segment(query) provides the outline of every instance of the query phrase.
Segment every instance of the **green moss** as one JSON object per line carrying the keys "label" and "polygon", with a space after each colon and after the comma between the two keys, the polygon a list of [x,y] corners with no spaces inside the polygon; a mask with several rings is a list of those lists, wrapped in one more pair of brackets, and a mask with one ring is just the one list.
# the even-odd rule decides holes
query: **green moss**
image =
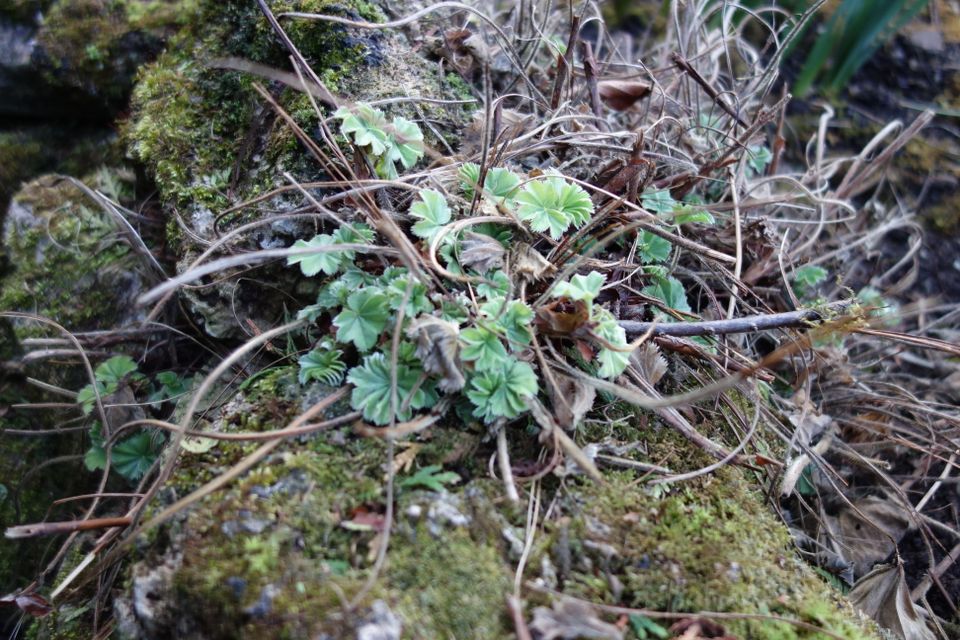
{"label": "green moss", "polygon": [[[266,150],[266,163],[274,167],[289,165],[294,157],[305,155],[287,126],[275,120],[275,114],[253,107],[263,102],[254,89],[252,76],[208,67],[210,60],[226,57],[237,57],[283,69],[289,65],[285,51],[254,3],[236,1],[203,3],[193,28],[182,30],[165,55],[143,71],[133,97],[133,116],[126,130],[132,153],[152,170],[164,199],[215,209],[227,205],[225,196],[235,165],[242,165],[241,178],[260,173],[262,180],[245,181],[237,197],[248,197],[274,185],[275,172],[249,162],[255,151]],[[378,35],[359,36],[341,26],[318,21],[294,20],[285,22],[285,30],[314,68],[332,81],[337,73],[354,73],[365,64],[378,62]],[[270,1],[274,14],[290,11],[333,14],[356,19],[382,19],[381,14],[365,1],[339,2],[328,0]],[[300,92],[285,89],[279,96],[279,103],[309,129],[317,118]]]}
{"label": "green moss", "polygon": [[132,86],[136,68],[156,55],[171,32],[190,18],[194,11],[195,0],[59,0],[45,15],[37,39],[49,61],[50,67],[45,73],[49,82],[78,89],[114,110],[122,108]]}
{"label": "green moss", "polygon": [[[570,528],[570,548],[556,552],[593,557],[589,565],[577,565],[564,590],[591,600],[670,611],[717,611],[780,615],[819,625],[836,634],[850,639],[870,637],[868,629],[853,622],[857,618],[833,591],[795,557],[787,531],[763,505],[762,498],[736,469],[725,468],[715,474],[687,482],[675,488],[657,487],[645,489],[636,485],[633,473],[611,473],[604,485],[586,484],[575,493],[584,513]],[[784,622],[739,621],[727,625],[737,635],[760,639],[808,638],[817,636]],[[610,592],[608,573],[615,576],[624,589],[618,602]],[[602,548],[616,552],[606,559],[590,550]]]}
{"label": "green moss", "polygon": [[435,538],[422,529],[408,539],[397,539],[389,557],[388,581],[389,592],[396,600],[396,609],[405,621],[406,637],[425,640],[437,638],[455,638],[459,640],[489,640],[514,637],[503,614],[505,596],[511,590],[511,577],[509,569],[500,556],[500,550],[488,540],[478,542],[464,529],[453,530]]}
{"label": "green moss", "polygon": [[[139,280],[133,273],[136,264],[127,246],[117,239],[115,225],[73,185],[56,177],[46,177],[27,184],[15,198],[17,217],[9,221],[5,244],[15,271],[0,284],[0,309],[32,313],[54,319],[69,329],[83,331],[109,326],[129,312],[129,303]],[[21,336],[34,333],[37,329],[23,325],[17,329]]]}

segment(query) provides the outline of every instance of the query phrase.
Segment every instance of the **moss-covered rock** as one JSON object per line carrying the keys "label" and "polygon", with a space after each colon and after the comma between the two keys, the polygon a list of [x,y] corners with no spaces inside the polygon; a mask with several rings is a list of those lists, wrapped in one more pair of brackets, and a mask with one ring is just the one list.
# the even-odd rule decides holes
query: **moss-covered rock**
{"label": "moss-covered rock", "polygon": [[[356,638],[363,627],[392,629],[393,637],[417,639],[451,638],[483,640],[514,637],[505,606],[524,544],[525,513],[505,503],[501,484],[487,477],[477,454],[451,461],[450,441],[475,438],[469,427],[450,425],[422,434],[410,469],[398,471],[395,518],[386,562],[372,589],[349,608],[371,574],[381,536],[385,499],[386,446],[378,440],[357,438],[348,427],[285,442],[260,465],[221,492],[207,496],[138,543],[138,561],[129,568],[114,608],[121,638]],[[791,639],[824,637],[774,617],[798,620],[851,640],[874,637],[873,632],[791,549],[788,531],[773,517],[743,471],[731,468],[673,488],[644,486],[634,472],[609,473],[601,485],[580,477],[544,480],[541,502],[552,505],[550,518],[538,528],[525,566],[524,579],[592,602],[675,611],[721,611],[771,616],[768,620],[723,621],[737,637]],[[208,414],[214,431],[277,429],[329,390],[317,386],[300,388],[290,367],[264,374],[226,404]],[[181,497],[235,464],[258,445],[222,442],[208,452],[185,456],[166,493],[167,501]],[[464,482],[441,494],[403,482],[420,467],[445,462],[459,471]],[[666,452],[677,445],[673,432],[652,426],[645,433],[651,451]],[[526,591],[528,611],[549,599],[540,592]]]}
{"label": "moss-covered rock", "polygon": [[[77,187],[61,176],[46,176],[27,184],[13,199],[4,230],[4,244],[14,271],[0,285],[0,308],[52,318],[70,331],[84,331],[122,326],[143,313],[133,303],[145,283],[141,258],[136,257],[124,241],[115,221]],[[16,324],[21,336],[37,334],[37,324],[19,320]]]}
{"label": "moss-covered rock", "polygon": [[[300,194],[278,196],[236,213],[220,215],[229,206],[289,183],[285,173],[304,183],[325,178],[322,166],[306,150],[291,128],[254,89],[255,82],[261,84],[308,135],[316,136],[318,114],[301,91],[247,73],[219,68],[223,59],[236,59],[284,70],[289,69],[289,56],[254,2],[203,2],[193,27],[182,30],[164,55],[142,72],[134,93],[132,116],[125,130],[132,155],[148,167],[167,206],[179,212],[169,234],[183,270],[219,233],[259,218],[262,212],[287,212],[303,204]],[[401,34],[350,28],[322,21],[282,19],[287,34],[330,90],[345,101],[406,97],[462,99],[463,85],[450,80],[436,63],[426,61]],[[187,293],[188,306],[209,334],[219,337],[245,336],[251,322],[260,327],[277,321],[292,300],[279,292],[298,292],[294,273],[270,272],[271,288],[251,279],[226,278],[213,287]],[[419,122],[429,119],[433,145],[454,144],[469,112],[461,106],[406,101],[385,108]],[[275,16],[292,11],[322,13],[356,20],[381,21],[384,13],[375,5],[364,0],[274,0],[268,3]],[[312,231],[313,226],[280,221],[247,235],[245,241],[259,248],[285,247]],[[231,307],[229,315],[216,312]]]}
{"label": "moss-covered rock", "polygon": [[156,56],[162,48],[166,37],[192,15],[193,0],[58,0],[54,2],[13,2],[0,19],[0,27],[7,50],[0,60],[0,114],[31,119],[52,116],[67,117],[72,120],[108,122],[125,106],[137,67]]}

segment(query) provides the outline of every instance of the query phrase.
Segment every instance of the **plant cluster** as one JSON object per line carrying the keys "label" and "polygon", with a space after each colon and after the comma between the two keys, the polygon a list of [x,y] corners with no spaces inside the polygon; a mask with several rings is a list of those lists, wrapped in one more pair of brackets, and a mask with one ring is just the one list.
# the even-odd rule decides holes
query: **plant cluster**
{"label": "plant cluster", "polygon": [[[375,234],[370,227],[357,221],[292,245],[301,251],[287,259],[306,276],[326,278],[315,303],[301,310],[299,316],[313,322],[328,317],[334,331],[299,359],[301,384],[313,380],[334,386],[345,380],[353,385],[352,406],[377,426],[411,419],[416,411],[433,408],[445,396],[462,412],[487,423],[519,417],[543,387],[531,346],[538,333],[571,338],[576,342],[578,359],[593,374],[611,380],[629,365],[631,350],[624,331],[613,314],[598,301],[607,278],[595,270],[548,286],[550,302],[534,310],[523,295],[526,286],[544,278],[551,266],[544,256],[515,236],[518,231],[527,239],[542,234],[555,241],[591,222],[595,205],[582,187],[558,173],[544,173],[527,179],[505,167],[482,168],[468,161],[458,169],[456,193],[450,196],[430,187],[422,189],[409,208],[410,232],[427,254],[434,250],[449,276],[439,293],[411,275],[406,267],[358,258],[358,252],[340,245],[374,244]],[[409,142],[423,140],[417,125],[396,117],[390,126],[382,112],[363,103],[336,111],[344,135],[365,151],[381,175],[392,175],[397,161],[409,169],[419,156]],[[636,248],[650,282],[641,292],[659,303],[661,321],[672,321],[691,311],[685,288],[670,272],[671,242],[644,230],[636,236]],[[694,197],[678,203],[667,190],[652,190],[642,195],[643,206],[674,225],[715,223]],[[758,147],[752,160],[755,172],[763,170],[770,153]],[[470,211],[488,213],[481,222],[470,223]],[[538,265],[521,274],[520,263]],[[401,338],[393,352],[393,334]]]}
{"label": "plant cluster", "polygon": [[[151,383],[139,370],[136,362],[127,355],[112,357],[98,365],[94,372],[94,382],[83,387],[77,394],[76,400],[85,416],[93,415],[98,394],[106,410],[120,409],[120,412],[108,411],[107,415],[133,415],[132,409],[138,406],[134,389],[146,392],[146,403],[158,406],[169,400],[173,400],[187,393],[191,382],[172,371],[158,372]],[[110,449],[111,469],[131,482],[141,478],[156,460],[162,448],[163,438],[161,434],[152,429],[142,429],[133,435],[117,439]],[[91,445],[84,457],[85,466],[91,471],[105,469],[107,460],[106,439],[101,421],[93,420],[90,425]],[[114,424],[110,428],[117,428],[122,424]]]}

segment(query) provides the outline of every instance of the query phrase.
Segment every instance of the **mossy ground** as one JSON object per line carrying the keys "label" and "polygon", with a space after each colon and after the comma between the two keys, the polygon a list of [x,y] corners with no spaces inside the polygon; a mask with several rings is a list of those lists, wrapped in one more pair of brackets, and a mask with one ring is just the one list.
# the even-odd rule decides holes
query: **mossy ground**
{"label": "mossy ground", "polygon": [[[370,594],[350,613],[343,608],[369,576],[379,538],[375,530],[349,526],[351,522],[373,522],[384,511],[386,447],[380,440],[359,438],[348,427],[287,442],[258,467],[220,493],[209,496],[144,541],[123,592],[136,592],[130,581],[176,559],[176,568],[166,590],[152,596],[176,615],[168,622],[189,637],[208,638],[352,638],[378,599],[403,621],[404,638],[492,639],[513,637],[503,600],[511,591],[518,557],[504,533],[522,536],[525,514],[504,501],[501,484],[485,475],[486,447],[463,424],[436,427],[420,437],[413,471],[399,471],[395,521],[385,568]],[[802,620],[849,639],[873,637],[848,606],[793,553],[788,533],[769,511],[751,479],[740,469],[729,468],[674,487],[649,487],[633,472],[607,473],[601,485],[581,477],[544,480],[544,500],[553,502],[559,514],[538,530],[524,580],[550,580],[543,567],[555,567],[554,586],[564,593],[602,603],[676,611],[714,610],[779,616]],[[300,409],[310,391],[297,385],[294,368],[278,368],[257,379],[222,409],[213,426],[221,430],[265,430],[283,427]],[[591,426],[612,438],[641,438],[648,448],[637,458],[693,467],[699,462],[683,441],[648,415],[648,420],[625,419]],[[167,498],[180,497],[229,468],[258,445],[223,442],[205,454],[185,454]],[[403,485],[400,481],[421,466],[446,463],[464,478],[447,496]],[[790,640],[819,637],[783,621],[725,621],[738,637]],[[425,513],[437,501],[454,505],[469,523],[436,522]],[[468,456],[457,443],[474,438]],[[530,592],[530,607],[544,599]]]}

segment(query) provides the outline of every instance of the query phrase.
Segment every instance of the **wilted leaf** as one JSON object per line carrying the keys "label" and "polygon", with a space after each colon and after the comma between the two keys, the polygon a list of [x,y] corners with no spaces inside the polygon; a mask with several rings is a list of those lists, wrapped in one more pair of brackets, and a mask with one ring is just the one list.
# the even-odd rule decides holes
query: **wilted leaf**
{"label": "wilted leaf", "polygon": [[646,82],[622,80],[606,80],[598,83],[599,94],[604,103],[614,110],[621,111],[628,109],[639,100],[649,95],[652,89],[652,85]]}
{"label": "wilted leaf", "polygon": [[465,380],[461,370],[458,339],[460,330],[456,324],[437,318],[426,316],[412,322],[406,334],[417,342],[416,355],[421,361],[424,370],[429,374],[439,377],[437,387],[446,392],[458,391],[464,386]]}
{"label": "wilted leaf", "polygon": [[35,617],[43,617],[52,612],[53,608],[51,604],[44,598],[37,593],[29,592],[23,592],[18,594],[10,594],[0,598],[0,604],[12,604],[18,607],[22,612]]}
{"label": "wilted leaf", "polygon": [[513,254],[511,262],[513,266],[513,274],[529,282],[533,282],[541,279],[555,272],[556,270],[555,266],[543,257],[541,254],[528,244],[521,242],[514,244]]}
{"label": "wilted leaf", "polygon": [[856,575],[861,576],[870,571],[875,563],[883,560],[895,549],[896,545],[910,527],[912,522],[908,512],[901,506],[892,500],[876,496],[869,496],[852,502],[853,506],[843,509],[837,516],[838,534],[841,553],[849,560],[854,563]]}
{"label": "wilted leaf", "polygon": [[615,625],[604,622],[597,615],[594,609],[587,604],[579,601],[565,599],[553,602],[553,608],[538,607],[533,610],[533,621],[529,626],[531,631],[537,632],[539,640],[576,640],[582,638],[601,640],[623,640],[623,631]]}
{"label": "wilted leaf", "polygon": [[888,629],[899,638],[906,640],[935,640],[936,635],[926,626],[922,612],[926,611],[916,607],[910,597],[902,566],[880,565],[859,580],[848,596],[852,604],[874,620],[882,627]]}
{"label": "wilted leaf", "polygon": [[459,257],[460,264],[466,268],[472,268],[481,274],[495,269],[503,268],[503,260],[506,250],[502,244],[488,235],[467,231],[463,235],[460,245],[461,249]]}
{"label": "wilted leaf", "polygon": [[668,368],[668,364],[661,354],[659,348],[653,342],[646,342],[633,353],[633,361],[642,375],[644,376],[651,385],[655,385],[666,373]]}
{"label": "wilted leaf", "polygon": [[555,302],[539,307],[536,312],[535,325],[539,332],[552,336],[563,337],[570,336],[584,325],[589,319],[588,305],[581,301],[575,302],[572,306],[562,301]]}
{"label": "wilted leaf", "polygon": [[553,411],[558,424],[568,431],[572,431],[592,407],[596,396],[595,388],[587,385],[579,380],[554,371],[553,376],[556,383],[556,388],[552,385],[547,385]]}

